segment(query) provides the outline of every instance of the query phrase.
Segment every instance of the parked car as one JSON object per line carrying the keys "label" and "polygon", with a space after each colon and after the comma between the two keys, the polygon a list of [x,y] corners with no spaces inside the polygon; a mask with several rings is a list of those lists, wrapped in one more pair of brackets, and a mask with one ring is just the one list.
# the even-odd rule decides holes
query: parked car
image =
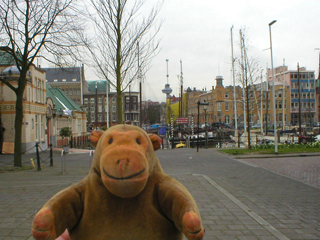
{"label": "parked car", "polygon": [[212,125],[212,127],[217,128],[227,128],[231,129],[231,127],[227,124],[223,122],[214,122]]}
{"label": "parked car", "polygon": [[252,128],[261,128],[261,124],[259,123],[254,125],[253,124]]}
{"label": "parked car", "polygon": [[262,139],[260,143],[263,144],[267,145],[269,144],[273,144],[276,142],[274,140],[266,139]]}
{"label": "parked car", "polygon": [[299,142],[305,143],[310,142],[312,142],[316,139],[312,136],[308,135],[301,135],[303,134],[299,135]]}

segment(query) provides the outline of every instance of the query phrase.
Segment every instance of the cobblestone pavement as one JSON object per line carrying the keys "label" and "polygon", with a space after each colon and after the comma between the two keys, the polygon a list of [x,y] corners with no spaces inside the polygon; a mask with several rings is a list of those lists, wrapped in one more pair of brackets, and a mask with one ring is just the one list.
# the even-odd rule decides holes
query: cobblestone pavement
{"label": "cobblestone pavement", "polygon": [[251,158],[249,159],[245,159],[237,160],[257,167],[261,167],[272,171],[279,174],[290,177],[303,182],[320,188],[320,156],[307,156],[305,157],[295,157],[291,158],[287,157],[277,158],[261,158],[255,159]]}
{"label": "cobblestone pavement", "polygon": [[[200,209],[206,232],[205,239],[236,239],[260,240],[279,239],[284,240],[293,239],[320,239],[320,190],[314,182],[319,181],[319,171],[312,171],[319,168],[320,159],[314,157],[271,159],[236,159],[220,153],[213,149],[202,149],[197,153],[195,149],[176,149],[174,150],[159,150],[157,153],[165,172],[174,177],[185,185],[193,195]],[[60,190],[82,179],[88,172],[91,159],[88,153],[76,153],[68,154],[65,158],[66,162],[65,167],[61,163],[63,159],[57,151],[54,156],[54,166],[49,168],[47,153],[43,154],[42,171],[31,170],[12,172],[0,173],[0,239],[18,240],[27,239],[32,239],[30,231],[33,217],[39,208],[54,194]],[[0,167],[5,166],[11,161],[12,156],[0,156]],[[30,165],[30,155],[24,155],[24,165]],[[65,169],[65,174],[60,173]]]}

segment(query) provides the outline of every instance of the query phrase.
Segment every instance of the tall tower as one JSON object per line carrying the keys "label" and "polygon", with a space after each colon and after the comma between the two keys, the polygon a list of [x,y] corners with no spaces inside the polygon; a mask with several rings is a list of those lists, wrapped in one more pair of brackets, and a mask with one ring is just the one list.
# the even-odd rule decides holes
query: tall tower
{"label": "tall tower", "polygon": [[169,59],[166,59],[167,71],[167,76],[166,74],[167,80],[167,84],[165,84],[165,88],[161,91],[165,94],[166,94],[166,99],[170,99],[171,96],[169,95],[172,93],[172,89],[170,87],[169,80],[168,65]]}

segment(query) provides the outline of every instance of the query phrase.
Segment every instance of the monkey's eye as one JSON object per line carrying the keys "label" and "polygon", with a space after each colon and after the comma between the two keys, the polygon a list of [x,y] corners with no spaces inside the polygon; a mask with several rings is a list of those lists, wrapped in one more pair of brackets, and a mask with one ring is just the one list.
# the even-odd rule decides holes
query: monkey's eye
{"label": "monkey's eye", "polygon": [[110,143],[108,144],[112,144],[113,142],[113,138],[110,138],[108,142]]}
{"label": "monkey's eye", "polygon": [[140,146],[141,143],[140,139],[138,139],[137,137],[136,141]]}

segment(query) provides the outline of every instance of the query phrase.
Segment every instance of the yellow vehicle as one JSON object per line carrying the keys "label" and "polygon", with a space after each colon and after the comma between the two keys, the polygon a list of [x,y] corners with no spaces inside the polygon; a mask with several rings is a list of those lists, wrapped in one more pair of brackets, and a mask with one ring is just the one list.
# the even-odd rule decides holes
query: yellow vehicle
{"label": "yellow vehicle", "polygon": [[180,143],[176,145],[176,148],[182,148],[186,146],[186,145],[181,142],[183,141],[180,141]]}

